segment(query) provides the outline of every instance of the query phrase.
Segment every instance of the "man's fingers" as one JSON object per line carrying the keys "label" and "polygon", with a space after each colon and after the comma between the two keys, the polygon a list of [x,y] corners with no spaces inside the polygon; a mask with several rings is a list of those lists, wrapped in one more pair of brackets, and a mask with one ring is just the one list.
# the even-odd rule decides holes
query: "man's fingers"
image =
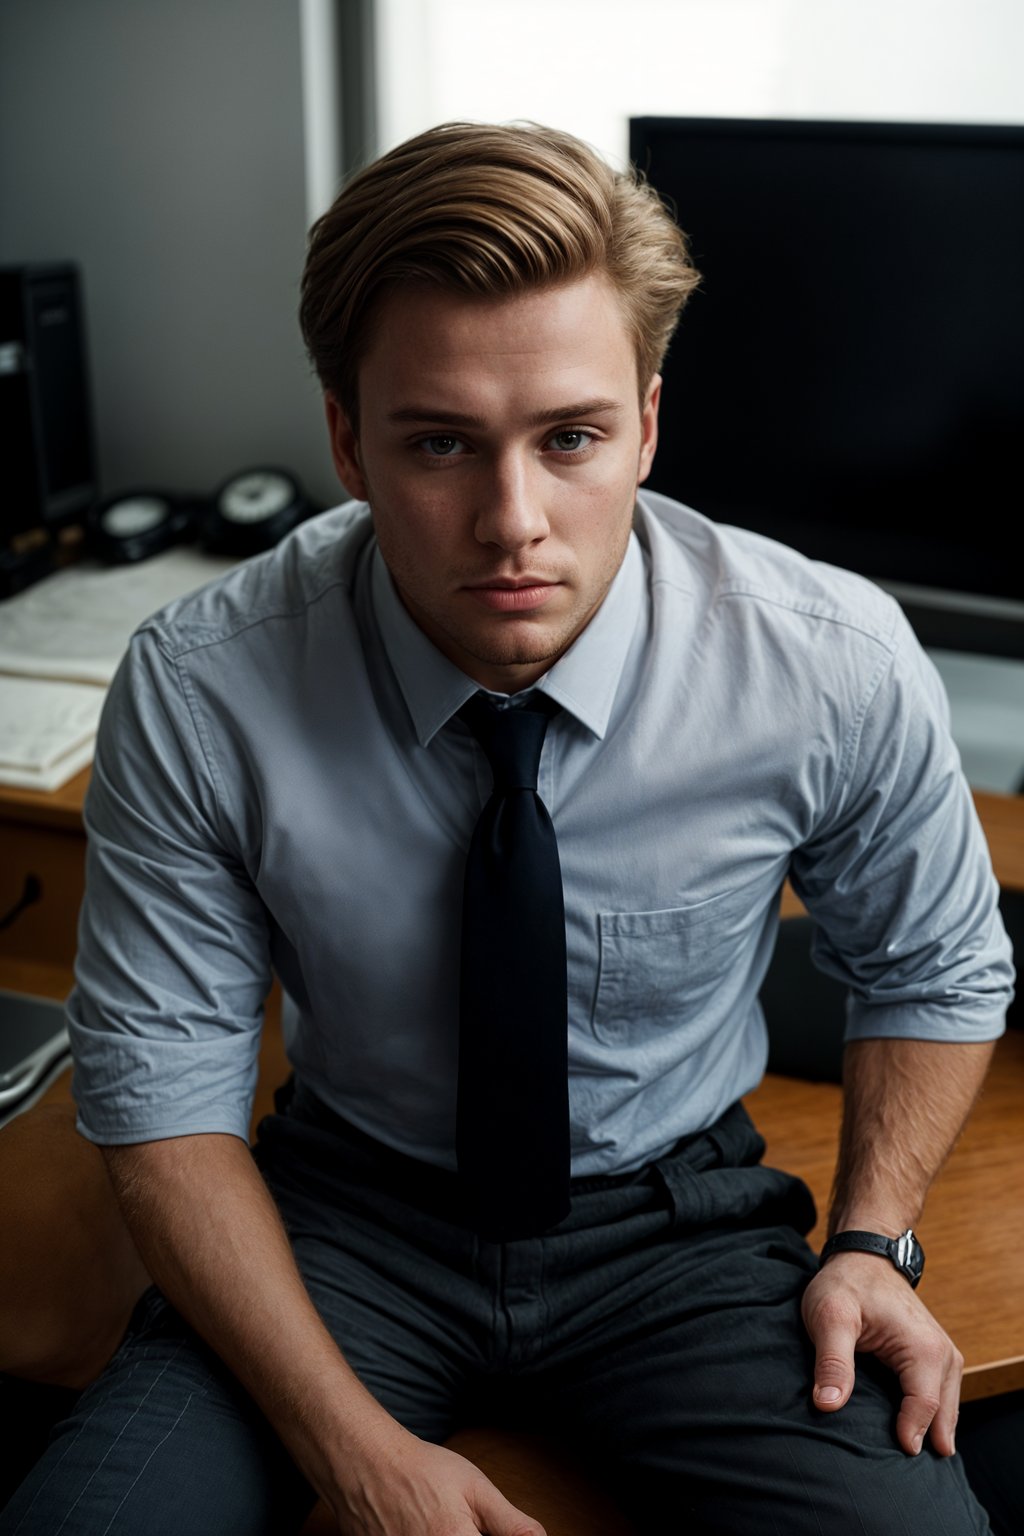
{"label": "man's fingers", "polygon": [[915,1455],[920,1451],[926,1434],[930,1434],[932,1446],[941,1455],[952,1455],[955,1451],[955,1430],[959,1408],[959,1398],[962,1373],[962,1357],[954,1350],[954,1357],[920,1361],[915,1368],[901,1373],[900,1380],[905,1393],[897,1420],[896,1432],[899,1443],[908,1454]]}
{"label": "man's fingers", "polygon": [[816,1350],[813,1399],[816,1407],[824,1411],[834,1411],[845,1404],[853,1389],[855,1375],[854,1354],[859,1330],[851,1321],[831,1314],[833,1310],[826,1302],[808,1322],[808,1331]]}
{"label": "man's fingers", "polygon": [[489,1536],[546,1536],[543,1525],[513,1506],[490,1481],[479,1484],[474,1490],[473,1507],[479,1529]]}
{"label": "man's fingers", "polygon": [[854,1382],[854,1374],[852,1360],[847,1361],[833,1354],[827,1353],[817,1357],[815,1369],[814,1402],[816,1407],[823,1411],[833,1411],[843,1406],[851,1394]]}
{"label": "man's fingers", "polygon": [[937,1395],[914,1393],[904,1395],[897,1421],[896,1432],[899,1443],[908,1454],[915,1455],[921,1450],[925,1434],[933,1428],[933,1441],[935,1433],[933,1425],[941,1403]]}
{"label": "man's fingers", "polygon": [[963,1361],[959,1351],[902,1278],[871,1255],[852,1253],[831,1258],[806,1288],[802,1305],[804,1323],[816,1351],[814,1406],[823,1411],[834,1411],[846,1404],[854,1385],[854,1351],[859,1349],[876,1357],[898,1375],[903,1398],[896,1424],[896,1439],[906,1454],[917,1455],[927,1435],[938,1454],[953,1455]]}
{"label": "man's fingers", "polygon": [[861,1329],[860,1310],[835,1295],[815,1293],[817,1287],[811,1286],[804,1295],[803,1321],[814,1348],[814,1406],[827,1414],[842,1408],[854,1388],[854,1355]]}

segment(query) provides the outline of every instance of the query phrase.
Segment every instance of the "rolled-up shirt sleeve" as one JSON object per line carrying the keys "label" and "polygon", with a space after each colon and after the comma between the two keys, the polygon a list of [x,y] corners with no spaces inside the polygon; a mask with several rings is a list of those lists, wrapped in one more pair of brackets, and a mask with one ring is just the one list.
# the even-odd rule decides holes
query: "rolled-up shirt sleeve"
{"label": "rolled-up shirt sleeve", "polygon": [[998,893],[985,840],[948,726],[948,705],[940,678],[903,618],[898,619],[893,648],[869,682],[846,739],[837,787],[824,817],[792,862],[791,881],[817,923],[813,954],[818,967],[849,986],[846,1038],[907,1037],[938,1041],[991,1040],[1002,1033],[1013,984],[1011,950],[998,910]]}
{"label": "rolled-up shirt sleeve", "polygon": [[113,1145],[204,1132],[227,1132],[247,1139],[264,1003],[271,979],[267,917],[226,812],[209,722],[202,723],[190,707],[188,684],[155,628],[138,633],[111,687],[102,719],[85,811],[88,840],[86,894],[80,919],[76,985],[67,1007],[75,1064],[73,1085],[81,1133],[95,1142]]}

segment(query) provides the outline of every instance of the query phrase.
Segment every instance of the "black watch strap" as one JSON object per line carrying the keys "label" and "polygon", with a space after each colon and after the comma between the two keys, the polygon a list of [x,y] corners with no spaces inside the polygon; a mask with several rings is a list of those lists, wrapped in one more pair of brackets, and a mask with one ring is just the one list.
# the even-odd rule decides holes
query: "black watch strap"
{"label": "black watch strap", "polygon": [[920,1281],[924,1266],[924,1252],[910,1228],[895,1239],[881,1234],[858,1230],[851,1230],[838,1233],[828,1240],[822,1249],[819,1261],[819,1269],[832,1255],[843,1252],[863,1251],[887,1258],[908,1281],[912,1287],[916,1287]]}

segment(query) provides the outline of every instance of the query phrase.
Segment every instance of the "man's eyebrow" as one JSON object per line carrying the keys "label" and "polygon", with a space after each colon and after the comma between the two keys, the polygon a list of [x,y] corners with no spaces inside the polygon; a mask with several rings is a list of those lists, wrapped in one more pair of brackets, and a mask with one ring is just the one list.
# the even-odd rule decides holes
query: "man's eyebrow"
{"label": "man's eyebrow", "polygon": [[[622,412],[622,403],[613,399],[597,398],[553,408],[534,413],[526,418],[526,425],[533,427],[580,419],[597,415]],[[393,423],[431,424],[485,430],[488,423],[479,416],[442,409],[433,411],[417,405],[410,405],[389,413],[388,420]]]}

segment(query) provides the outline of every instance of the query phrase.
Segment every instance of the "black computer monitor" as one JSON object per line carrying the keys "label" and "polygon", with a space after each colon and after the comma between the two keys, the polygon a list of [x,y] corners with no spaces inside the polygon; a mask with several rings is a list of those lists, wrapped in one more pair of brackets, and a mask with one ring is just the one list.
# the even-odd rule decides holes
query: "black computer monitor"
{"label": "black computer monitor", "polygon": [[[1014,549],[1024,526],[1021,467],[1024,438],[1024,127],[665,118],[638,118],[631,121],[631,157],[674,208],[704,279],[685,312],[666,364],[660,443],[651,484],[721,521],[750,527],[821,558],[887,582],[1003,600],[1024,600],[1024,571]],[[994,606],[965,639],[955,620],[937,619],[926,640],[1024,656],[1024,623]]]}

